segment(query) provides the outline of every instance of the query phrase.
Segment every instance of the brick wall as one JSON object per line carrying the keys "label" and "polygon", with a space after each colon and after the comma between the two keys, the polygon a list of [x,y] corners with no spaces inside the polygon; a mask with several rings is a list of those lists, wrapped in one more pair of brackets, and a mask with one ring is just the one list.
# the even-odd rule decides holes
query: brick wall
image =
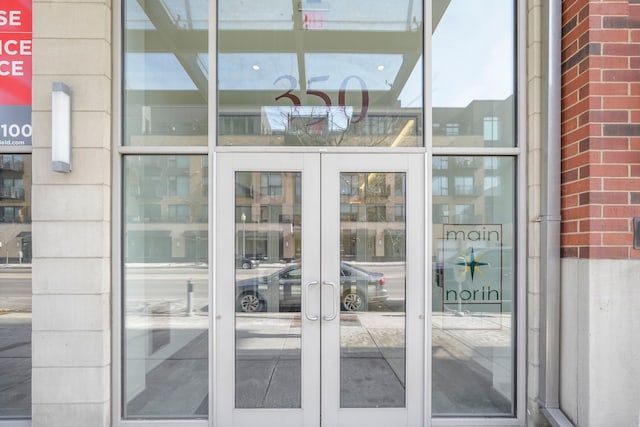
{"label": "brick wall", "polygon": [[619,259],[640,258],[640,250],[633,250],[633,216],[640,217],[640,0],[571,0],[563,2],[562,87],[562,257]]}

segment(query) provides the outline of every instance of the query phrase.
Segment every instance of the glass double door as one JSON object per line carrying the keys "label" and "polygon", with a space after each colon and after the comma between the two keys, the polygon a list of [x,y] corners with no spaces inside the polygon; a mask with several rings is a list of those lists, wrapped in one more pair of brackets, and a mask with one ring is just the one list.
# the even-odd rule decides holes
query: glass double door
{"label": "glass double door", "polygon": [[214,415],[218,425],[233,426],[400,426],[418,425],[424,417],[425,386],[424,349],[425,266],[424,261],[424,160],[420,154],[238,153],[218,153],[216,159],[216,263],[214,308],[216,335],[214,385]]}

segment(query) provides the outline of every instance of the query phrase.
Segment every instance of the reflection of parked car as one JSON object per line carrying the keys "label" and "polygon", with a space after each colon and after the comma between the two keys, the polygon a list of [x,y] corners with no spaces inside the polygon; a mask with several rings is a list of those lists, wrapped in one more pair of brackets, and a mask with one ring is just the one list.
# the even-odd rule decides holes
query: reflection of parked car
{"label": "reflection of parked car", "polygon": [[247,257],[253,260],[255,260],[259,262],[262,261],[267,261],[268,259],[269,258],[265,255],[261,254],[251,254],[247,255]]}
{"label": "reflection of parked car", "polygon": [[[273,286],[278,285],[278,299],[279,311],[299,311],[301,304],[301,282],[302,270],[298,264],[293,264],[267,276],[236,281],[236,310],[246,312],[267,311],[270,292],[274,291]],[[346,311],[358,311],[367,310],[368,305],[382,303],[388,299],[388,290],[384,287],[385,279],[382,273],[368,271],[345,262],[341,262],[341,310]]]}
{"label": "reflection of parked car", "polygon": [[240,268],[247,269],[256,268],[259,264],[259,262],[255,260],[245,256],[240,255],[236,255],[235,262],[235,264],[236,268]]}

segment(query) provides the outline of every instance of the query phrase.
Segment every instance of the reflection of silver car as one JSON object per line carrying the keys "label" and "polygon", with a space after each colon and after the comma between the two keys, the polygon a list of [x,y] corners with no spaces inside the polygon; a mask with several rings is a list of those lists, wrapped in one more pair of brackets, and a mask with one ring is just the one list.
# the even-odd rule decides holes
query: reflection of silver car
{"label": "reflection of silver car", "polygon": [[[301,267],[295,263],[267,276],[236,281],[236,311],[243,312],[250,312],[267,311],[269,299],[272,293],[277,292],[278,298],[279,311],[299,311],[301,306]],[[384,287],[385,279],[382,273],[368,271],[345,262],[341,262],[341,310],[346,311],[358,311],[367,310],[369,305],[382,303],[388,299],[388,290]],[[277,285],[278,289],[273,288]]]}
{"label": "reflection of silver car", "polygon": [[248,269],[256,268],[259,264],[259,262],[254,259],[252,259],[248,257],[240,255],[236,255],[235,262],[235,267],[237,268]]}

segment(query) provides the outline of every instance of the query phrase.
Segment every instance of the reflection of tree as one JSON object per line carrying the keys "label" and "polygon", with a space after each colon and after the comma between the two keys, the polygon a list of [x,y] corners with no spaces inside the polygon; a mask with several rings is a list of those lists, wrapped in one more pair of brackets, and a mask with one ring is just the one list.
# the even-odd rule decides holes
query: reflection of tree
{"label": "reflection of tree", "polygon": [[[342,112],[342,117],[334,109],[330,110],[325,107],[317,107],[303,115],[289,114],[283,114],[282,121],[286,122],[285,145],[307,146],[390,146],[408,136],[416,137],[416,118],[411,116],[382,114],[378,115],[369,115],[357,123],[352,123],[346,112]],[[408,145],[415,145],[411,141]]]}

